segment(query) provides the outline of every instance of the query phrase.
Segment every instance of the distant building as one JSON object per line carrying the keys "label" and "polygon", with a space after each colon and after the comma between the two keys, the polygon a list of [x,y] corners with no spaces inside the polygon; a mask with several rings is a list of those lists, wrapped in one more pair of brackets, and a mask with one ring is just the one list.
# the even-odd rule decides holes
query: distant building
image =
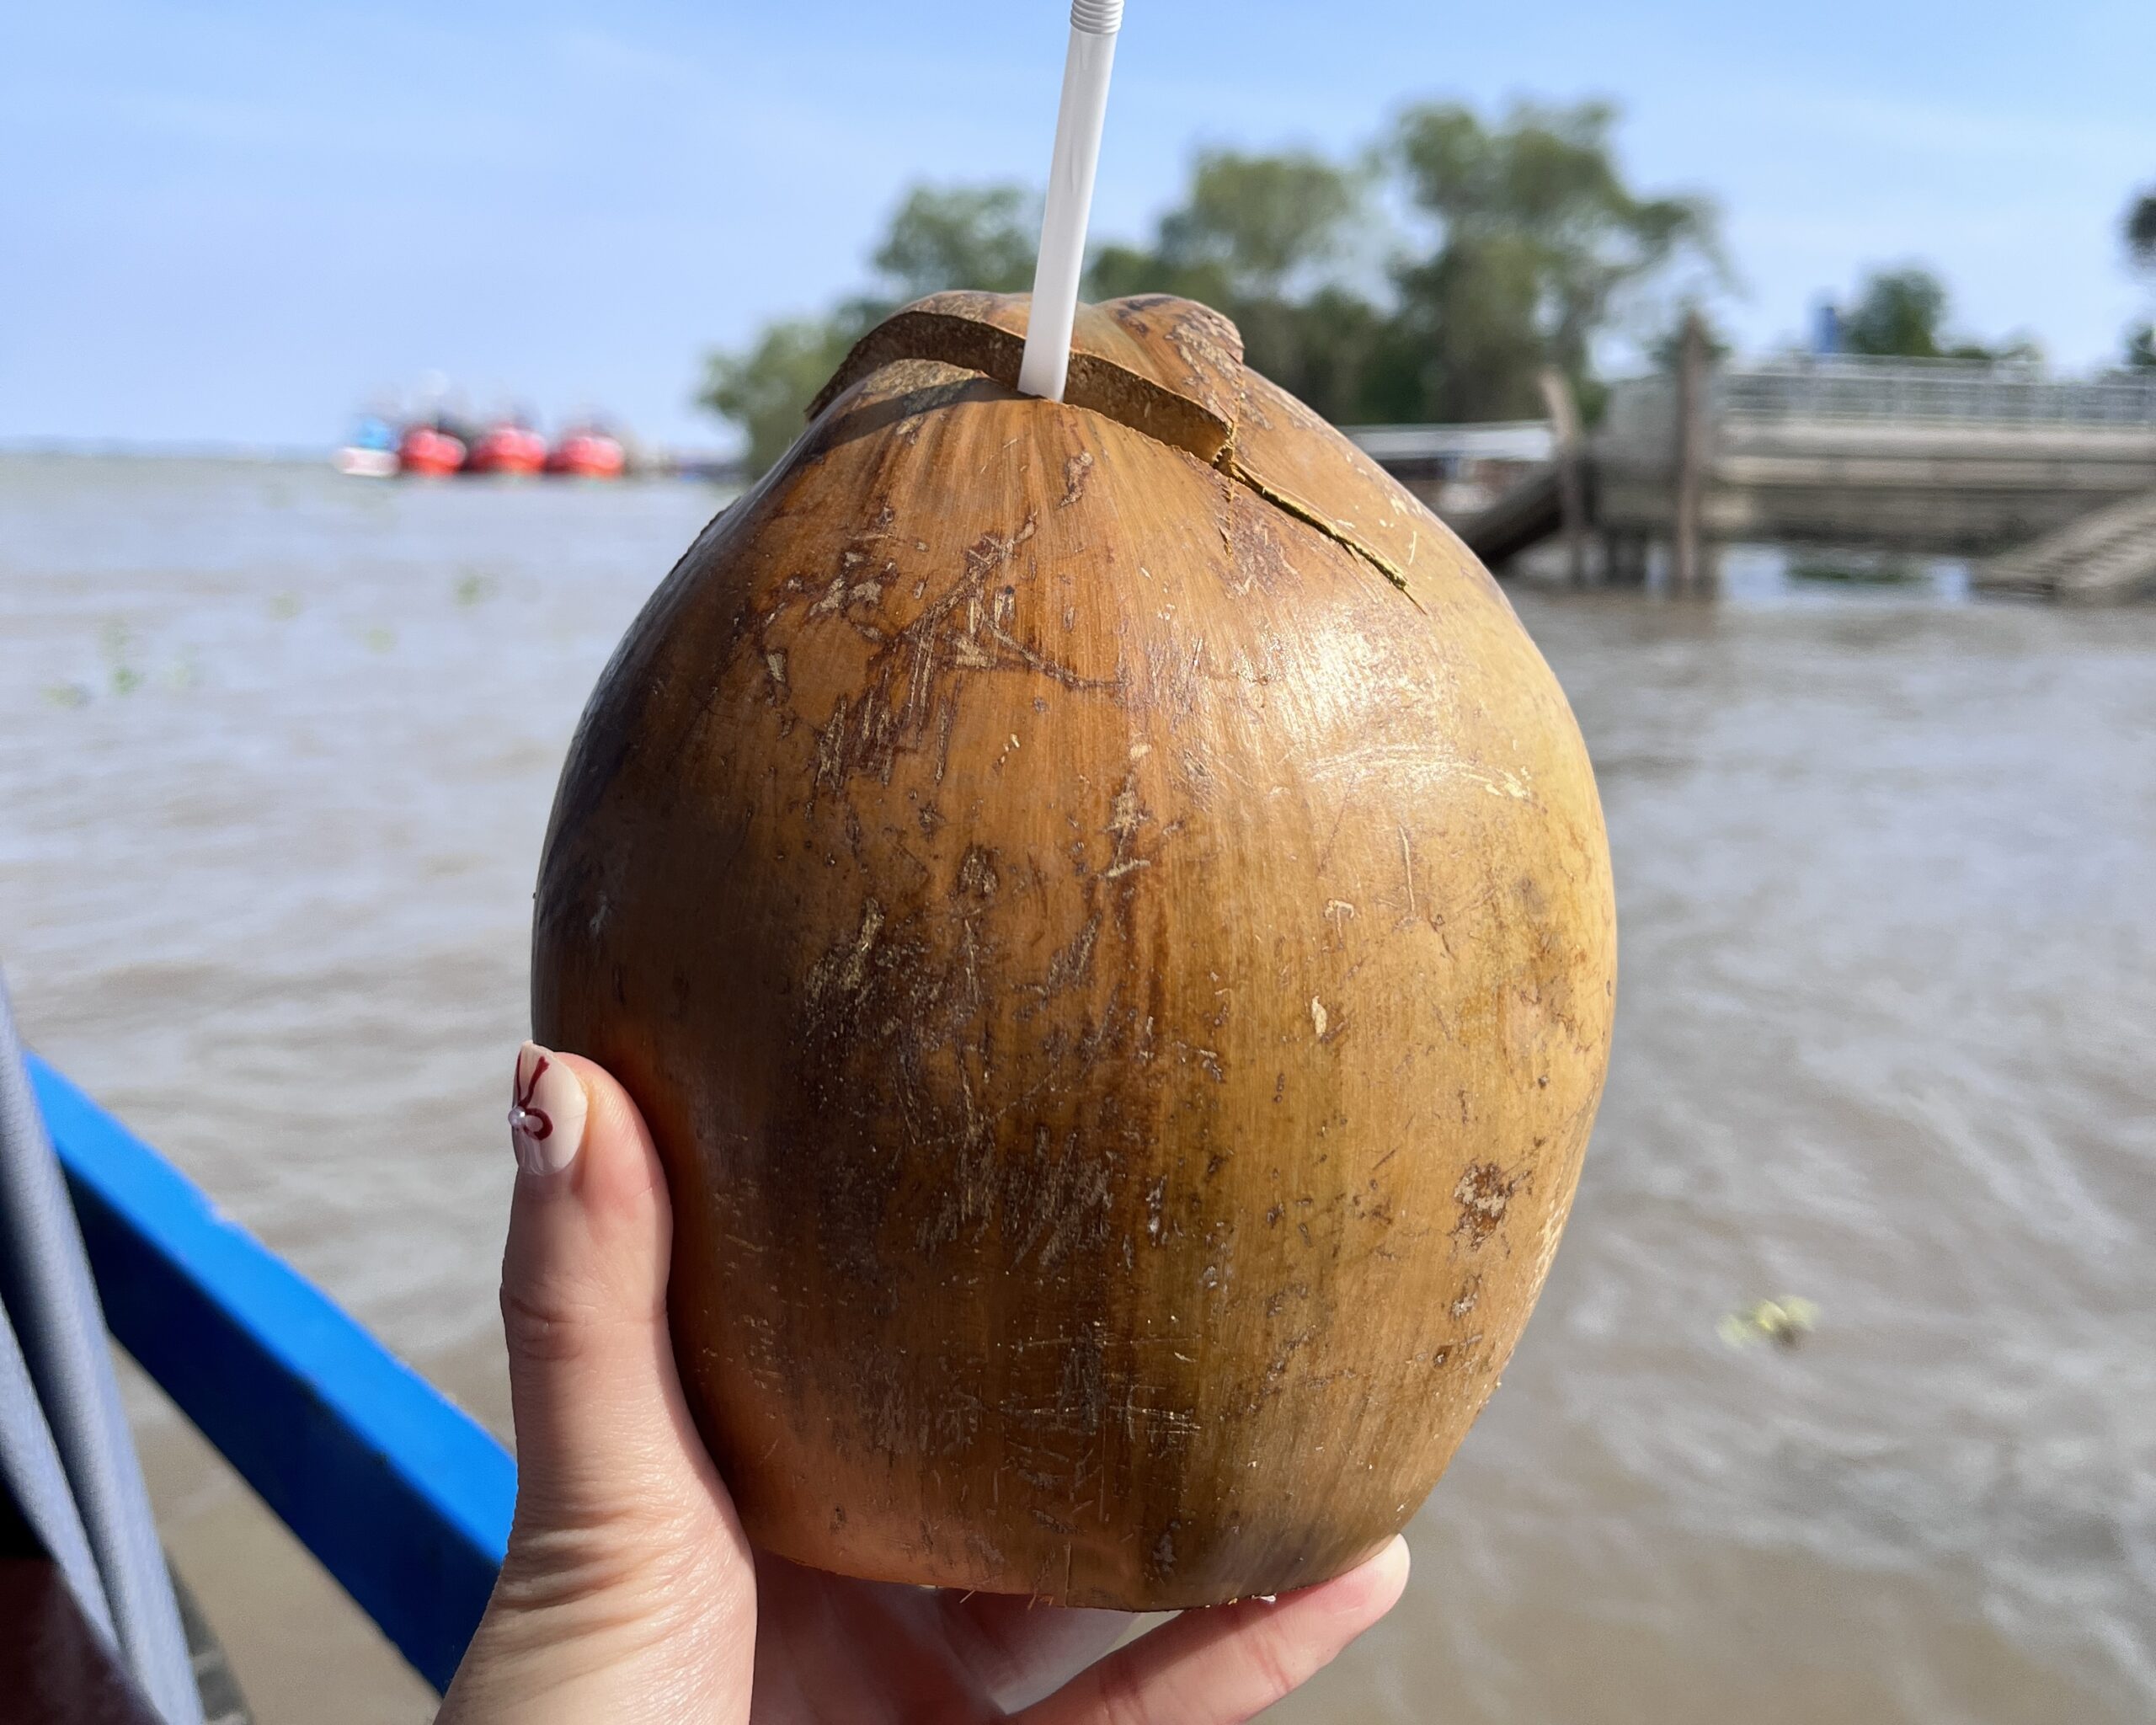
{"label": "distant building", "polygon": [[1832,299],[1822,297],[1814,303],[1811,350],[1815,355],[1828,356],[1840,355],[1844,350],[1843,323],[1839,307]]}

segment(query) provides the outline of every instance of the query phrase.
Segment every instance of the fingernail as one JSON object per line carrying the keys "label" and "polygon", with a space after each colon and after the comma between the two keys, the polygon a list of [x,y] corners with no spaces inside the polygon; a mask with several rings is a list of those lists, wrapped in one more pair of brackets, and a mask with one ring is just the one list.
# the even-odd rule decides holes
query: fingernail
{"label": "fingernail", "polygon": [[1396,1535],[1369,1562],[1373,1585],[1379,1589],[1390,1589],[1395,1597],[1403,1589],[1411,1570],[1411,1551],[1403,1536]]}
{"label": "fingernail", "polygon": [[575,1074],[554,1053],[527,1040],[518,1051],[509,1117],[513,1148],[520,1167],[529,1175],[558,1173],[570,1166],[580,1148],[585,1128],[588,1103],[583,1086]]}

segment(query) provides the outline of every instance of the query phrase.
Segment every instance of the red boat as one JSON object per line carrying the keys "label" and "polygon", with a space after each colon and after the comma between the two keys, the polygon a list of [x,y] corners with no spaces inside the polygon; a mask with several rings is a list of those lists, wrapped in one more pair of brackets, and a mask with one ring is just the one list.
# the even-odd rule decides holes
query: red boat
{"label": "red boat", "polygon": [[538,432],[514,421],[504,421],[489,429],[473,443],[465,470],[475,473],[528,474],[539,473],[547,464],[548,453],[545,440]]}
{"label": "red boat", "polygon": [[586,429],[564,433],[546,459],[547,473],[587,478],[611,479],[621,477],[625,465],[625,451],[621,442],[601,431]]}
{"label": "red boat", "polygon": [[420,424],[405,430],[398,449],[398,470],[403,473],[426,476],[440,476],[457,473],[466,465],[467,448],[462,441],[432,426]]}

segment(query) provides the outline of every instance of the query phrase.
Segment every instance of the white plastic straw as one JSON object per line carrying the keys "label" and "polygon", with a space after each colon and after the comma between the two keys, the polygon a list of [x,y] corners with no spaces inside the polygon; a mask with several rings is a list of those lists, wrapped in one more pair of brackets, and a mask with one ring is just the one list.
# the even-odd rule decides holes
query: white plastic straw
{"label": "white plastic straw", "polygon": [[1070,33],[1019,387],[1023,393],[1056,402],[1063,399],[1089,217],[1116,40],[1122,19],[1123,0],[1073,0]]}

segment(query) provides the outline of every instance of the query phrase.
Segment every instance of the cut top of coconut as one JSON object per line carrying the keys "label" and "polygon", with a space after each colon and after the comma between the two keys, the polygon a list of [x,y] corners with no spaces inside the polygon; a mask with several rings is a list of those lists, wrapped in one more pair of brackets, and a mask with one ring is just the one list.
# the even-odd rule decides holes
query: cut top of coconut
{"label": "cut top of coconut", "polygon": [[[1197,302],[1149,294],[1078,307],[1064,405],[1102,414],[1217,468],[1355,552],[1402,589],[1410,587],[1422,558],[1477,569],[1449,529],[1363,451],[1302,403],[1245,366],[1241,334],[1227,318]],[[808,410],[815,419],[863,377],[898,361],[927,360],[973,371],[1016,391],[1030,310],[1030,295],[955,291],[933,295],[894,312],[857,342]]]}

